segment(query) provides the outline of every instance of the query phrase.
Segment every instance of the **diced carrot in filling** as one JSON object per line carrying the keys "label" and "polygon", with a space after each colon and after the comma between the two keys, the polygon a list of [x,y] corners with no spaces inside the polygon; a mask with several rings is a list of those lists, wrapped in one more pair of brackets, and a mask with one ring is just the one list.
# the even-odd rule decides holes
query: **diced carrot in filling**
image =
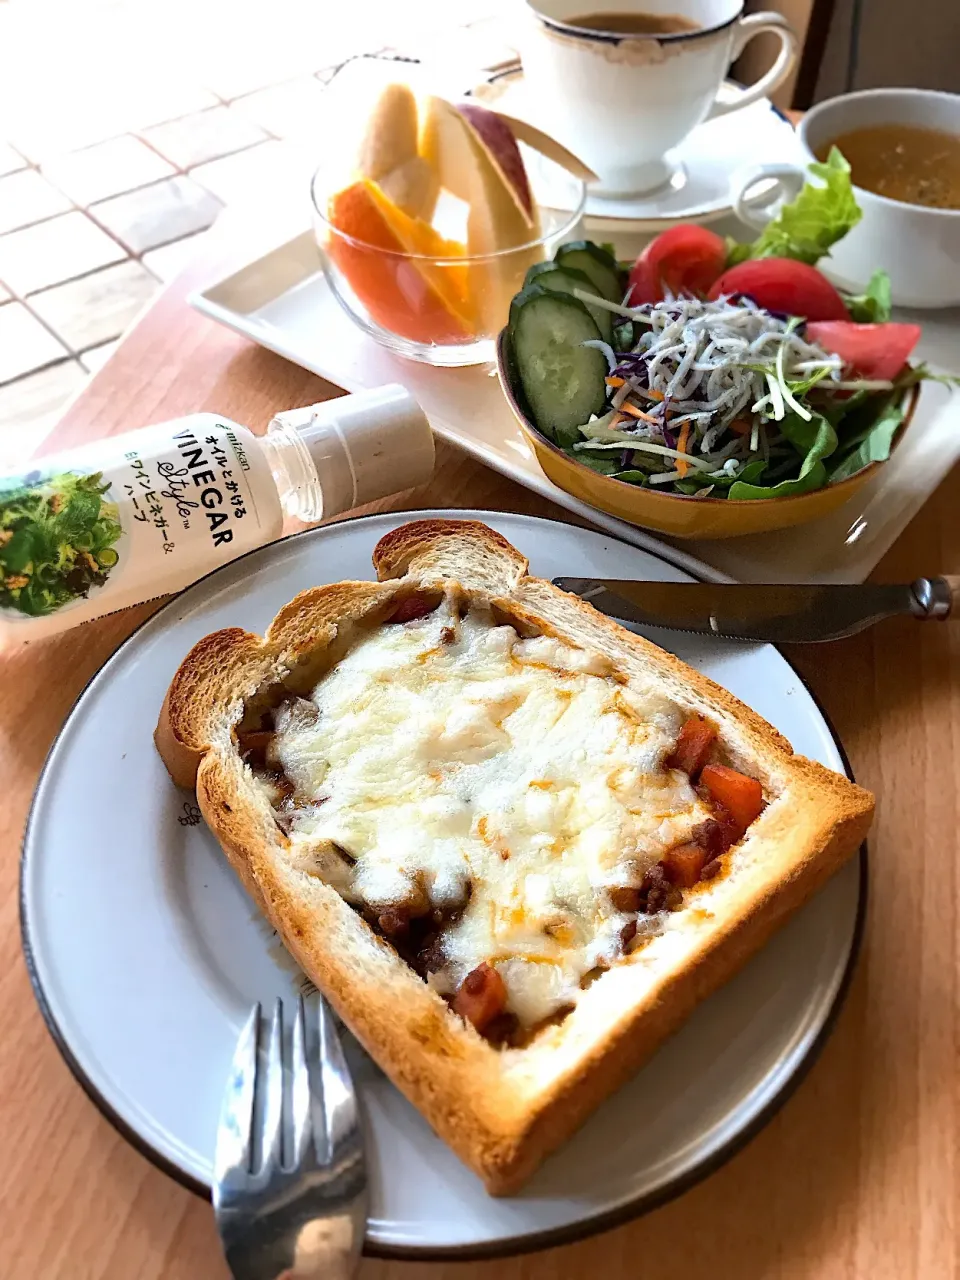
{"label": "diced carrot in filling", "polygon": [[453,1010],[471,1023],[481,1034],[505,1009],[507,997],[505,984],[496,969],[484,962],[471,971],[463,980],[453,1000]]}
{"label": "diced carrot in filling", "polygon": [[764,806],[762,788],[759,781],[724,765],[710,764],[703,767],[699,779],[713,799],[721,805],[735,820],[742,834],[760,814]]}
{"label": "diced carrot in filling", "polygon": [[666,852],[661,861],[667,877],[671,883],[686,889],[692,888],[699,880],[704,867],[710,859],[709,853],[698,843],[691,842],[675,846]]}
{"label": "diced carrot in filling", "polygon": [[666,764],[668,768],[680,769],[688,774],[694,781],[706,763],[710,751],[717,737],[717,730],[702,717],[696,716],[687,720],[682,727],[673,751],[667,759]]}

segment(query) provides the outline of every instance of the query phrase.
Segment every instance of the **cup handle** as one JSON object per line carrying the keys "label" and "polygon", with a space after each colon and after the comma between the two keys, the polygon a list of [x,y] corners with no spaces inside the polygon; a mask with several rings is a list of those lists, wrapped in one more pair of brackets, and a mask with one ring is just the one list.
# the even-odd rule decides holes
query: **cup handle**
{"label": "cup handle", "polygon": [[[737,171],[731,179],[731,198],[735,214],[738,219],[757,230],[762,230],[774,215],[778,206],[790,202],[798,195],[806,180],[805,170],[801,165],[768,163],[747,167]],[[751,195],[751,191],[760,181],[774,184],[763,196]]]}
{"label": "cup handle", "polygon": [[789,76],[796,58],[798,42],[796,34],[782,15],[770,10],[747,15],[741,19],[733,42],[731,62],[740,56],[747,43],[762,32],[769,31],[777,35],[781,46],[773,66],[754,84],[746,88],[735,102],[725,103],[715,101],[708,118],[714,118],[742,108],[772,92]]}

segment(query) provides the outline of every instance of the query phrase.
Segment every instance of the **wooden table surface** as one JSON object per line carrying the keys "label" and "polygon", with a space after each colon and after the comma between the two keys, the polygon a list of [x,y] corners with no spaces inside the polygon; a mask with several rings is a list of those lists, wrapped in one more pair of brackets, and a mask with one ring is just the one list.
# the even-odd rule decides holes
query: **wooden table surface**
{"label": "wooden table surface", "polygon": [[[955,676],[960,627],[898,621],[842,643],[789,653],[826,707],[849,752],[858,779],[880,796],[871,846],[870,898],[864,950],[845,1007],[818,1063],[773,1121],[725,1167],[674,1202],[627,1226],[571,1246],[511,1260],[450,1264],[364,1262],[363,1280],[594,1280],[756,1280],[939,1280],[960,1275],[957,1227],[960,1157],[957,865],[960,781],[960,694]],[[88,1100],[62,1061],[36,1008],[20,950],[17,901],[19,848],[25,813],[46,752],[83,684],[152,607],[144,606],[57,638],[4,651],[0,673],[0,787],[7,798],[0,817],[0,977],[4,1015],[0,1046],[0,1199],[0,1278],[14,1280],[220,1280],[226,1277],[209,1206],[160,1173],[123,1141]],[[189,285],[214,278],[211,261],[167,290],[66,414],[45,451],[205,408],[257,427],[278,410],[326,398],[334,388],[193,313],[184,302]],[[511,510],[567,520],[567,514],[441,442],[432,484],[370,510],[459,505]],[[935,572],[960,573],[959,469],[943,484],[879,567],[876,577],[897,581]],[[220,266],[238,263],[238,244],[218,249]]]}

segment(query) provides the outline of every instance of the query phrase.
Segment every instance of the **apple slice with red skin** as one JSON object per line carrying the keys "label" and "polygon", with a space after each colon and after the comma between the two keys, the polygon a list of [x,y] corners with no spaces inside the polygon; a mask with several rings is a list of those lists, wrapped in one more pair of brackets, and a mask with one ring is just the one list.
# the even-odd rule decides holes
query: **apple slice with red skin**
{"label": "apple slice with red skin", "polygon": [[493,165],[498,170],[525,220],[532,228],[535,222],[532,196],[523,160],[516,140],[509,126],[494,113],[478,104],[458,103],[455,108],[468,124]]}

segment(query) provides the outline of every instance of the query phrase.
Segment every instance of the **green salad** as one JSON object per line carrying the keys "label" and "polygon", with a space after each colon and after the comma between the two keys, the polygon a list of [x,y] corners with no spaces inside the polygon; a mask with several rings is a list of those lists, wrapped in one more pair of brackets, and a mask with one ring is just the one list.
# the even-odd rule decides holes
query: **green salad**
{"label": "green salad", "polygon": [[890,284],[879,270],[861,296],[842,295],[814,265],[860,218],[846,162],[835,149],[826,163],[811,165],[812,179],[751,244],[734,243],[700,226],[674,226],[651,242],[633,265],[617,263],[609,248],[586,241],[560,247],[552,262],[535,265],[512,303],[505,353],[512,383],[535,426],[564,452],[589,468],[627,483],[685,496],[746,500],[791,496],[840,482],[889,457],[909,404],[908,391],[930,373],[906,363],[920,336],[919,326],[891,322]]}
{"label": "green salad", "polygon": [[115,545],[122,534],[117,505],[103,500],[108,488],[101,473],[82,475],[62,473],[44,477],[37,471],[18,481],[0,482],[0,605],[31,616],[45,616],[73,601],[87,597],[92,587],[103,586],[119,558]]}

